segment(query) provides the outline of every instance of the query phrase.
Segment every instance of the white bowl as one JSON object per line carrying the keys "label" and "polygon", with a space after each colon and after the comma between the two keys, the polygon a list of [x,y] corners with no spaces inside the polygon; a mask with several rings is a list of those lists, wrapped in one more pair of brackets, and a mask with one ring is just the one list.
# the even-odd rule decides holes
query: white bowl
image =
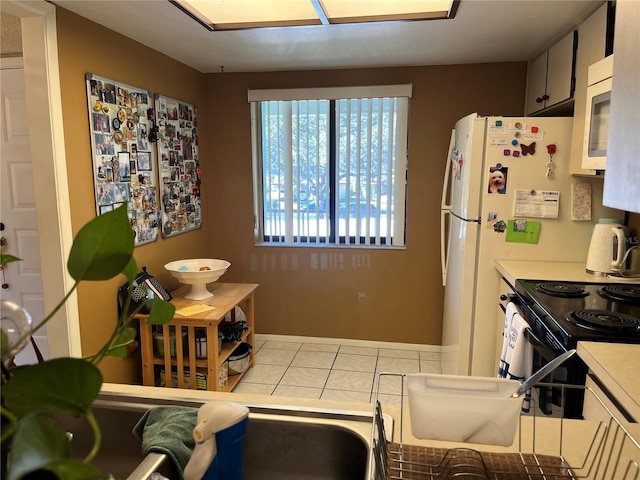
{"label": "white bowl", "polygon": [[216,282],[226,271],[231,264],[227,261],[218,259],[186,259],[171,262],[164,265],[165,269],[169,271],[177,280],[184,284],[192,285],[191,291],[184,297],[193,300],[203,300],[214,295],[206,289],[206,284]]}

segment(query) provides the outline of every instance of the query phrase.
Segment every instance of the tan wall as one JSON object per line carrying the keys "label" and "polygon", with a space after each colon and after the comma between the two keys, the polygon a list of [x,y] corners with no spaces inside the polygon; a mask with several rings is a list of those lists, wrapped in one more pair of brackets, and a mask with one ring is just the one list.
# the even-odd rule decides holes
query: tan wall
{"label": "tan wall", "polygon": [[[452,127],[459,118],[469,113],[521,115],[523,110],[526,64],[521,63],[449,66],[239,74],[207,74],[208,108],[210,121],[215,189],[209,191],[209,210],[214,221],[210,228],[212,256],[229,260],[233,264],[223,279],[231,281],[260,283],[256,296],[256,330],[260,333],[349,338],[439,345],[441,340],[442,302],[441,272],[439,250],[441,192],[445,161]],[[247,98],[247,89],[412,83],[413,97],[410,102],[407,219],[407,248],[403,250],[298,247],[255,247],[253,238],[250,110]],[[316,267],[326,262],[327,268]]]}
{"label": "tan wall", "polygon": [[[71,220],[74,233],[96,215],[87,105],[85,74],[89,72],[101,76],[200,106],[205,104],[205,80],[202,74],[127,38],[65,10],[57,8],[57,26],[63,112],[71,207]],[[83,354],[92,354],[105,343],[117,320],[116,293],[118,286],[124,282],[124,276],[111,281],[83,283],[79,289],[79,310]],[[209,221],[205,221],[203,229],[136,247],[134,254],[139,267],[147,266],[149,271],[172,288],[179,286],[162,267],[166,262],[188,256],[198,257],[208,255]],[[109,358],[100,365],[106,381],[126,383],[141,383],[140,355],[139,350],[124,360]],[[202,166],[204,173],[203,185],[207,185],[211,168],[211,156],[201,153]],[[209,129],[205,110],[197,112],[201,132]],[[206,152],[208,135],[201,135],[200,151]],[[204,203],[208,194],[206,187],[203,192]]]}

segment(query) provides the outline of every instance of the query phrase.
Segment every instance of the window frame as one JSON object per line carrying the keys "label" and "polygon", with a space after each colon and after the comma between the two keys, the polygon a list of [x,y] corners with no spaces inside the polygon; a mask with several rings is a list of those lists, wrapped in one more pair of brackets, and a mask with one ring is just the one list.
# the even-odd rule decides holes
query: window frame
{"label": "window frame", "polygon": [[[251,108],[252,152],[254,205],[254,236],[255,244],[261,246],[291,246],[404,248],[406,243],[406,209],[408,154],[408,133],[409,101],[412,91],[412,85],[388,85],[368,87],[342,87],[310,89],[262,90],[249,90],[248,97]],[[287,101],[294,100],[329,100],[327,150],[328,184],[333,193],[329,195],[327,209],[327,221],[328,235],[299,235],[283,233],[276,235],[265,235],[265,186],[263,150],[261,102]],[[393,219],[394,224],[386,227],[391,233],[382,236],[378,227],[376,231],[358,235],[360,230],[359,224],[355,232],[351,233],[347,221],[346,232],[339,232],[336,204],[338,200],[339,188],[337,174],[339,142],[336,120],[339,113],[336,106],[338,100],[364,100],[383,98],[399,99],[394,104],[402,105],[395,114],[394,142],[395,154],[395,163],[393,172],[394,180],[391,186],[396,193],[391,201],[386,201],[394,205],[393,214],[388,214],[387,219]],[[362,217],[356,213],[356,223],[372,218],[379,222],[382,218],[380,212],[378,199],[378,213],[376,217]],[[292,218],[290,210],[284,222]],[[347,182],[351,182],[352,177],[348,174]],[[285,209],[293,207],[285,203]],[[360,180],[356,183],[360,189]],[[398,192],[397,185],[402,187]],[[368,195],[372,192],[367,188]]]}

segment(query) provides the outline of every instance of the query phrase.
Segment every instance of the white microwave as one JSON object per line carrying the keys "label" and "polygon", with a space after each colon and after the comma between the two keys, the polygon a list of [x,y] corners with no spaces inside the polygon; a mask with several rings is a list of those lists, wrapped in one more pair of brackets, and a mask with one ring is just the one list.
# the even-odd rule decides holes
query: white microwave
{"label": "white microwave", "polygon": [[585,120],[582,167],[586,169],[604,170],[606,166],[606,161],[612,80],[613,64],[614,55],[610,55],[590,66],[588,70],[588,81]]}

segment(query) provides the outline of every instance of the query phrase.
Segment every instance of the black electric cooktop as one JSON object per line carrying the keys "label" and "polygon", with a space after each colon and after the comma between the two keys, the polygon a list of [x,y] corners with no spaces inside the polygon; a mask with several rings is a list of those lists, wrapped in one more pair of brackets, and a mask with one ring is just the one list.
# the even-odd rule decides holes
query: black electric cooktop
{"label": "black electric cooktop", "polygon": [[640,285],[625,283],[589,283],[517,280],[516,290],[524,297],[544,323],[558,336],[562,337],[562,343],[572,349],[579,340],[594,341],[606,341],[628,343],[640,343]]}

